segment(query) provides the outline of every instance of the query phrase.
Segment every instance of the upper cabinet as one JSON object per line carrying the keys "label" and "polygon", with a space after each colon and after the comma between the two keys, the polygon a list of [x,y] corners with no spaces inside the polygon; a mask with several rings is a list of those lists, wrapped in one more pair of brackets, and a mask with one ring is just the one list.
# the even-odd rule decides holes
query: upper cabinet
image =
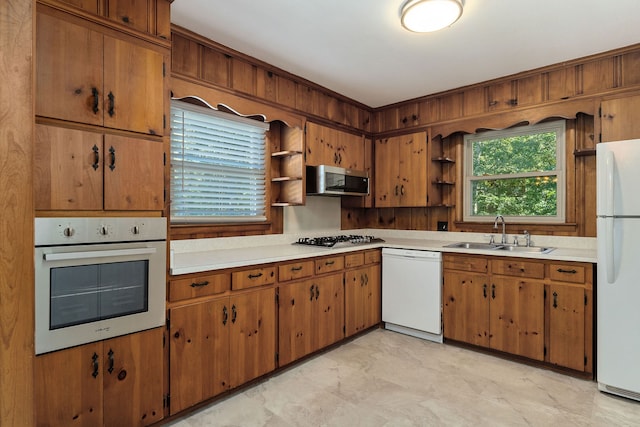
{"label": "upper cabinet", "polygon": [[39,12],[37,18],[36,57],[36,115],[43,117],[161,136],[164,132],[164,57],[161,51],[109,35],[58,17]]}
{"label": "upper cabinet", "polygon": [[620,98],[603,101],[601,105],[601,142],[623,140],[640,138],[640,120],[637,119],[640,117],[640,95]]}
{"label": "upper cabinet", "polygon": [[320,125],[314,123],[308,122],[306,128],[306,164],[315,166],[320,165],[328,165],[357,170],[365,170],[365,165],[364,155],[365,151],[365,145],[364,136],[349,133]]}
{"label": "upper cabinet", "polygon": [[428,167],[427,156],[427,136],[425,131],[411,134],[375,140],[375,207],[422,207],[427,206],[427,171]]}

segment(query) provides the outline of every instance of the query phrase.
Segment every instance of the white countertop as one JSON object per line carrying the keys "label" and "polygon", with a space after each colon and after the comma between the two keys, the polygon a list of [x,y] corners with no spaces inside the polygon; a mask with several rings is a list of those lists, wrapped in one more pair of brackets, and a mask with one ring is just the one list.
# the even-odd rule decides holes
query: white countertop
{"label": "white countertop", "polygon": [[385,247],[457,253],[465,253],[564,261],[597,263],[596,239],[579,237],[541,236],[532,235],[532,245],[556,247],[548,254],[485,250],[451,248],[443,247],[455,242],[487,242],[488,238],[481,233],[438,232],[397,230],[365,229],[361,230],[337,230],[309,233],[304,236],[314,236],[344,234],[372,235],[383,238],[386,242],[338,248],[326,248],[291,244],[301,236],[292,234],[184,240],[171,241],[170,271],[172,275],[192,273],[308,258],[351,252],[357,250]]}

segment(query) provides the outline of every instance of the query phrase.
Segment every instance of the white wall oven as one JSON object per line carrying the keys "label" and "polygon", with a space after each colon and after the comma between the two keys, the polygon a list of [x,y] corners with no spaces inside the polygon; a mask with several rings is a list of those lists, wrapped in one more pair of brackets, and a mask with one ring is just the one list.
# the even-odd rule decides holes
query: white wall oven
{"label": "white wall oven", "polygon": [[161,326],[165,323],[166,266],[166,218],[35,218],[35,350],[39,354]]}

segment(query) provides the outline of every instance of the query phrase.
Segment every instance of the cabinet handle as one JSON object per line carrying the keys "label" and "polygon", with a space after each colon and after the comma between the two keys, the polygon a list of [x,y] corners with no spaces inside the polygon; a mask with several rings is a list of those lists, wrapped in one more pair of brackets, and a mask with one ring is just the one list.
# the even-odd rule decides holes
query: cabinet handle
{"label": "cabinet handle", "polygon": [[405,195],[405,190],[404,185],[401,185],[401,189],[400,193],[401,195]]}
{"label": "cabinet handle", "polygon": [[301,271],[303,267],[301,266],[297,266],[295,267],[291,267],[291,271],[293,272],[297,271]]}
{"label": "cabinet handle", "polygon": [[395,195],[398,196],[399,194],[399,189],[397,184],[395,187]]}
{"label": "cabinet handle", "polygon": [[109,365],[108,369],[107,369],[110,375],[113,372],[114,368],[114,353],[112,349],[110,349],[108,353],[108,357]]}
{"label": "cabinet handle", "polygon": [[99,148],[95,144],[92,148],[92,150],[94,154],[94,163],[92,164],[92,168],[95,170],[97,170],[99,166],[99,162],[100,158],[99,153]]}
{"label": "cabinet handle", "polygon": [[363,287],[364,285],[364,275],[361,274],[360,279],[360,286]]}
{"label": "cabinet handle", "polygon": [[264,273],[260,273],[253,275],[254,274],[249,274],[248,277],[249,279],[253,279],[261,277],[263,274]]}
{"label": "cabinet handle", "polygon": [[190,286],[194,288],[199,287],[203,287],[209,285],[209,281],[206,281],[206,280],[202,282],[192,282]]}
{"label": "cabinet handle", "polygon": [[556,308],[557,308],[558,304],[557,303],[557,296],[558,296],[557,292],[553,292],[553,307]]}
{"label": "cabinet handle", "polygon": [[97,114],[99,110],[99,93],[97,89],[98,88],[92,87],[91,92],[92,90],[93,101],[92,112],[93,110],[94,114]]}
{"label": "cabinet handle", "polygon": [[317,300],[320,294],[319,290],[319,286],[316,285],[315,288],[315,299]]}
{"label": "cabinet handle", "polygon": [[228,310],[226,306],[227,305],[223,306],[223,319],[222,321],[223,325],[226,325],[228,320]]}
{"label": "cabinet handle", "polygon": [[325,265],[328,266],[335,264],[335,261],[331,260],[333,261],[327,261],[326,260]]}
{"label": "cabinet handle", "polygon": [[365,273],[365,286],[368,286],[368,273]]}
{"label": "cabinet handle", "polygon": [[314,295],[314,289],[315,285],[311,285],[310,290],[310,301],[313,301]]}
{"label": "cabinet handle", "polygon": [[112,172],[115,168],[116,166],[116,151],[114,147],[112,145],[109,149],[111,160],[109,167],[109,168]]}
{"label": "cabinet handle", "polygon": [[483,284],[483,297],[486,298],[487,298],[487,284]]}
{"label": "cabinet handle", "polygon": [[108,95],[109,105],[108,109],[108,113],[110,117],[113,117],[115,113],[115,98],[112,92],[110,91]]}
{"label": "cabinet handle", "polygon": [[341,155],[342,154],[338,153],[338,164],[340,164],[341,166],[342,159]]}
{"label": "cabinet handle", "polygon": [[233,305],[232,306],[232,320],[231,318],[232,323],[235,323],[236,321],[237,316],[237,312],[235,304]]}
{"label": "cabinet handle", "polygon": [[92,357],[92,363],[93,369],[92,376],[96,379],[99,373],[99,363],[98,359],[99,359],[98,355],[94,352],[93,356]]}
{"label": "cabinet handle", "polygon": [[493,300],[494,298],[495,300],[495,284],[492,284],[491,296]]}
{"label": "cabinet handle", "polygon": [[336,152],[334,152],[334,164],[338,164],[338,153]]}
{"label": "cabinet handle", "polygon": [[557,272],[561,273],[574,274],[578,273],[576,272],[578,271],[574,269],[568,270],[560,268],[559,269],[558,267]]}

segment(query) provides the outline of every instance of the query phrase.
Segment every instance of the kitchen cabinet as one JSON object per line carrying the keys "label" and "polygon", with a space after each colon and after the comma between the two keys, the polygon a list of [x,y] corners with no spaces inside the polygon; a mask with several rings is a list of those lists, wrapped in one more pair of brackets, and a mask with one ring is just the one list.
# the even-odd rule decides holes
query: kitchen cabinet
{"label": "kitchen cabinet", "polygon": [[348,337],[380,323],[381,319],[381,287],[380,254],[380,250],[373,250],[359,253],[363,260],[359,268],[352,269],[345,272],[345,335]]}
{"label": "kitchen cabinet", "polygon": [[427,138],[425,131],[411,134],[375,140],[375,207],[422,207],[427,206],[427,170],[429,166],[427,160]]}
{"label": "kitchen cabinet", "polygon": [[455,205],[456,150],[456,146],[452,136],[443,139],[440,135],[432,136],[430,129],[428,132],[431,148],[430,152],[431,156],[431,166],[429,171],[428,206],[437,207],[454,207]]}
{"label": "kitchen cabinet", "polygon": [[163,418],[163,328],[158,328],[37,356],[35,361],[36,425],[41,426],[115,426],[143,426],[152,424]]}
{"label": "kitchen cabinet", "polygon": [[298,127],[290,127],[279,121],[271,122],[270,130],[267,137],[271,152],[271,206],[288,206],[303,205],[305,201],[305,182],[304,135],[302,129]]}
{"label": "kitchen cabinet", "polygon": [[587,373],[592,373],[592,336],[593,324],[591,299],[592,268],[591,264],[570,262],[560,264],[556,262],[517,258],[443,254],[443,321],[445,338],[463,342]]}
{"label": "kitchen cabinet", "polygon": [[315,166],[320,165],[328,165],[357,170],[364,170],[365,166],[364,156],[365,148],[364,136],[349,133],[310,122],[307,122],[306,129],[306,164]]}
{"label": "kitchen cabinet", "polygon": [[640,138],[640,123],[637,119],[640,114],[640,95],[636,96],[630,96],[602,101],[600,110],[601,120],[601,142],[606,142]]}
{"label": "kitchen cabinet", "polygon": [[279,304],[278,308],[279,324],[279,365],[283,366],[308,354],[332,344],[344,338],[344,296],[343,273],[339,272],[288,283],[281,283],[279,287]]}
{"label": "kitchen cabinet", "polygon": [[39,210],[162,210],[164,206],[164,150],[162,142],[158,141],[38,124],[36,128],[35,139],[34,169],[35,207]]}
{"label": "kitchen cabinet", "polygon": [[53,16],[43,12],[44,8],[39,6],[37,15],[36,64],[36,116],[154,135],[164,135],[164,57],[162,51],[106,34],[63,18],[61,14]]}
{"label": "kitchen cabinet", "polygon": [[271,287],[211,299],[171,308],[169,313],[170,321],[169,379],[171,388],[170,413],[174,414],[199,402],[236,387],[275,369],[276,343],[275,300],[275,288]]}

